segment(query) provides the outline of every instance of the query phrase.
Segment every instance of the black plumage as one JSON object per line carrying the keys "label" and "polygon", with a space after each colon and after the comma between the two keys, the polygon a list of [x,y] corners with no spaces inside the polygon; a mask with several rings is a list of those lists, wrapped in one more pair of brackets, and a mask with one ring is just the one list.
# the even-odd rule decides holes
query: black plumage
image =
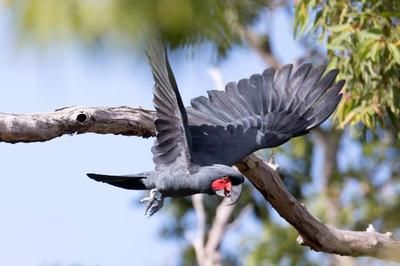
{"label": "black plumage", "polygon": [[262,75],[253,75],[248,79],[242,79],[237,83],[231,82],[226,85],[225,91],[208,91],[209,98],[201,96],[192,100],[191,105],[187,110],[189,117],[189,126],[192,137],[194,161],[200,165],[220,164],[231,165],[258,149],[276,147],[294,137],[306,134],[312,129],[322,123],[332,114],[342,97],[340,91],[344,84],[344,80],[334,83],[338,70],[331,70],[324,77],[325,66],[314,67],[310,64],[303,64],[291,75],[293,65],[284,66],[276,72],[272,69],[266,69]]}
{"label": "black plumage", "polygon": [[274,147],[282,144],[293,137],[304,135],[327,119],[335,109],[341,98],[340,91],[345,81],[334,82],[338,71],[332,70],[324,75],[325,67],[314,67],[310,64],[301,65],[292,75],[293,65],[286,65],[276,71],[270,68],[265,70],[261,75],[256,74],[247,79],[228,83],[224,91],[208,91],[208,97],[201,96],[191,101],[191,106],[185,109],[173,74],[167,58],[166,50],[159,38],[152,38],[148,45],[147,52],[155,81],[153,102],[156,110],[155,120],[156,132],[156,140],[152,148],[155,171],[131,175],[115,176],[109,175],[87,174],[91,178],[122,188],[139,190],[146,189],[152,190],[149,197],[142,200],[147,203],[146,213],[152,215],[162,207],[164,197],[175,197],[191,195],[198,193],[215,194],[228,198],[233,204],[239,198],[244,177],[230,166],[258,149]]}

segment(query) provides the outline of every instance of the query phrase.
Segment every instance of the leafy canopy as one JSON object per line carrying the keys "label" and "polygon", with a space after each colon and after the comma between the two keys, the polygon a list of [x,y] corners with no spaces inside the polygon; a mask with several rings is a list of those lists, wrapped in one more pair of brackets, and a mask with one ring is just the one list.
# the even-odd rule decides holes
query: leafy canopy
{"label": "leafy canopy", "polygon": [[56,36],[62,39],[73,37],[91,42],[110,37],[115,40],[137,41],[148,28],[158,28],[174,46],[188,43],[192,44],[207,41],[212,43],[220,54],[224,54],[232,44],[240,42],[240,36],[239,25],[247,25],[253,23],[266,5],[268,1],[262,0],[250,0],[246,1],[238,0],[145,0],[104,0],[100,1],[80,0],[65,0],[61,1],[47,0],[33,0],[15,1],[11,0],[18,16],[17,21],[21,23],[22,29],[36,40],[48,41]]}
{"label": "leafy canopy", "polygon": [[361,122],[369,128],[375,128],[379,125],[384,125],[387,117],[396,127],[400,126],[398,119],[400,115],[400,1],[396,0],[376,1],[353,1],[335,0],[331,1],[315,0],[301,0],[296,7],[296,34],[313,33],[326,48],[330,67],[339,68],[341,78],[346,79],[345,95],[344,100],[337,113],[337,118],[341,126],[348,124],[354,125]]}

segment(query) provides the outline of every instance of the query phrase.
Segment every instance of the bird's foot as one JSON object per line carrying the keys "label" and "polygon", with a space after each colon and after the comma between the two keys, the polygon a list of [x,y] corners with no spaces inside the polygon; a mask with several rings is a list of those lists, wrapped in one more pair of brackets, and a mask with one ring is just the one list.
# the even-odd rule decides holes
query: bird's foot
{"label": "bird's foot", "polygon": [[148,217],[152,216],[155,213],[163,207],[164,197],[158,190],[157,188],[150,190],[150,195],[140,200],[141,203],[146,203],[145,214]]}
{"label": "bird's foot", "polygon": [[280,167],[278,163],[277,164],[275,160],[275,156],[272,149],[271,151],[270,158],[268,162],[266,164],[275,171],[279,170],[279,166]]}

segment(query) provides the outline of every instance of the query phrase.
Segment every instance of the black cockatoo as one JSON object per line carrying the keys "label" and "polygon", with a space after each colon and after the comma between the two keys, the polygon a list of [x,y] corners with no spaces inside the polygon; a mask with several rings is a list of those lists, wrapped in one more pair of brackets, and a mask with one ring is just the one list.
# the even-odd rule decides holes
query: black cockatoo
{"label": "black cockatoo", "polygon": [[247,79],[242,79],[238,83],[232,82],[226,85],[225,91],[208,91],[208,98],[201,96],[190,101],[192,106],[185,109],[167,57],[166,48],[159,39],[154,39],[148,44],[147,53],[155,83],[153,100],[156,113],[154,122],[156,127],[156,138],[152,151],[156,170],[132,175],[113,176],[109,175],[87,174],[90,178],[126,189],[143,190],[150,190],[150,196],[140,200],[147,203],[146,214],[150,216],[163,206],[164,197],[181,197],[199,193],[214,194],[228,198],[233,205],[240,197],[244,175],[230,167],[244,157],[259,149],[275,147],[294,137],[306,134],[313,128],[319,125],[329,117],[335,109],[341,98],[340,91],[345,81],[334,82],[338,72],[333,69],[323,76],[326,67],[314,67],[310,64],[301,65],[292,75],[292,65],[286,65],[277,71],[268,68],[260,75],[256,74]]}

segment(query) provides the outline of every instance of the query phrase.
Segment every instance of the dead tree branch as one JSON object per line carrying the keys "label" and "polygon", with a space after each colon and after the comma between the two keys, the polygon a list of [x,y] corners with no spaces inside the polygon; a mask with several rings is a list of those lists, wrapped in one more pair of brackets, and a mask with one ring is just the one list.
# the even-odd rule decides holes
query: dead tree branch
{"label": "dead tree branch", "polygon": [[219,249],[225,232],[226,232],[228,223],[234,209],[233,205],[227,206],[228,202],[225,198],[217,207],[215,217],[211,227],[208,234],[208,239],[205,245],[205,258],[206,260],[204,264],[206,266],[218,265],[222,265],[221,260]]}
{"label": "dead tree branch", "polygon": [[206,212],[204,206],[203,198],[203,194],[197,194],[192,196],[192,201],[193,207],[195,211],[197,220],[197,232],[195,237],[192,242],[193,247],[195,251],[197,263],[200,266],[204,265],[204,259],[205,261],[204,254],[204,242],[206,230]]}
{"label": "dead tree branch", "polygon": [[[298,243],[309,247],[316,251],[349,256],[367,256],[396,261],[400,261],[400,241],[393,239],[390,233],[380,234],[370,227],[367,231],[355,231],[341,230],[324,224],[310,214],[306,208],[289,193],[278,174],[257,157],[252,155],[243,159],[236,166],[248,178],[284,219],[294,226],[299,233]],[[145,137],[154,136],[153,118],[154,112],[137,108],[124,107],[110,108],[101,108],[69,107],[57,110],[52,113],[29,115],[6,114],[0,113],[0,141],[12,143],[23,142],[46,141],[64,134],[83,133],[90,132],[102,134],[116,134]],[[211,235],[215,235],[215,240],[209,239],[204,251],[213,249],[220,244],[220,227],[226,225],[228,216],[225,212],[232,212],[228,207],[217,211],[214,223],[217,227]]]}
{"label": "dead tree branch", "polygon": [[140,136],[145,138],[154,136],[153,112],[139,108],[125,107],[82,107],[76,106],[74,107],[66,107],[58,109],[50,113],[44,113],[25,115],[27,114],[10,114],[0,113],[0,141],[9,143],[26,142],[38,142],[47,141],[66,134],[94,133],[101,134],[130,135]]}
{"label": "dead tree branch", "polygon": [[[197,232],[195,238],[191,240],[196,256],[197,264],[200,266],[222,265],[221,261],[220,246],[225,232],[229,229],[228,222],[233,212],[234,206],[228,206],[226,200],[223,200],[218,206],[216,210],[216,214],[210,229],[206,233],[206,214],[203,201],[203,194],[198,194],[191,197],[197,220]],[[207,234],[207,242],[205,240]]]}
{"label": "dead tree branch", "polygon": [[369,256],[387,260],[400,261],[400,241],[392,239],[391,233],[382,234],[371,230],[363,231],[356,231],[342,230],[323,224],[316,218],[298,201],[294,198],[286,188],[279,175],[269,167],[258,157],[252,155],[243,159],[237,166],[240,170],[255,186],[283,218],[293,226],[299,233],[298,243],[309,247],[316,251],[347,256]]}
{"label": "dead tree branch", "polygon": [[[281,64],[278,60],[271,52],[269,46],[270,46],[268,40],[264,40],[264,41],[255,33],[249,29],[245,28],[247,29],[243,29],[243,35],[244,39],[248,42],[249,46],[258,53],[263,60],[271,67],[275,69],[279,69],[282,65]],[[265,47],[263,46],[267,46],[267,48]]]}

